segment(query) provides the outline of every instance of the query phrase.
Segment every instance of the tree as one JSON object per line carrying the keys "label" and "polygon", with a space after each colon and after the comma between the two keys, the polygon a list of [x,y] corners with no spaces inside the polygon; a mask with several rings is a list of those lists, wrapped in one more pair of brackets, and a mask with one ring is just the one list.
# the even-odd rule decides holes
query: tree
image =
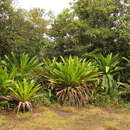
{"label": "tree", "polygon": [[130,34],[130,27],[129,29],[130,20],[129,22],[130,17],[129,12],[130,4],[128,4],[128,0],[125,1],[125,3],[121,3],[120,1],[114,0],[82,0],[77,0],[77,1],[73,3],[71,8],[64,11],[56,18],[53,25],[52,26],[51,37],[54,37],[55,41],[55,47],[56,51],[58,50],[60,55],[67,55],[71,54],[76,55],[85,55],[86,53],[94,51],[98,49],[98,51],[106,54],[111,52],[116,53],[120,52],[122,54],[121,55],[125,56],[129,55],[130,49],[129,50]]}
{"label": "tree", "polygon": [[15,12],[13,23],[14,30],[13,31],[13,42],[14,46],[13,51],[20,52],[26,52],[31,54],[32,55],[39,55],[40,51],[40,49],[47,43],[46,38],[44,38],[44,36],[47,31],[47,29],[48,21],[44,19],[44,10],[36,8],[37,9],[33,9],[29,11],[28,11],[21,9],[17,9]]}
{"label": "tree", "polygon": [[70,9],[65,9],[61,14],[60,13],[56,19],[55,18],[53,25],[52,23],[52,28],[51,28],[49,33],[50,37],[52,37],[54,39],[53,44],[54,49],[56,50],[54,54],[54,51],[53,54],[58,55],[67,55],[71,54],[69,52],[74,45],[76,45],[76,36],[75,38],[76,31],[75,33],[76,29],[78,32],[78,27],[76,26],[79,26],[75,24],[77,24],[75,20],[74,21],[74,17],[73,13],[70,12]]}
{"label": "tree", "polygon": [[3,57],[3,55],[10,53],[11,51],[20,53],[21,52],[26,52],[30,54],[31,55],[40,55],[40,54],[44,49],[46,45],[49,42],[47,38],[45,38],[45,34],[46,34],[48,30],[47,27],[49,23],[49,20],[46,20],[45,15],[47,15],[43,9],[37,9],[39,8],[29,10],[29,11],[22,9],[15,9],[12,5],[13,0],[3,0],[1,1],[0,2],[0,56]]}
{"label": "tree", "polygon": [[11,4],[12,4],[12,0],[1,0],[0,3],[0,56],[4,55],[5,53],[9,53],[11,48],[11,42],[10,44],[11,39],[9,31],[11,20],[12,15],[13,11]]}

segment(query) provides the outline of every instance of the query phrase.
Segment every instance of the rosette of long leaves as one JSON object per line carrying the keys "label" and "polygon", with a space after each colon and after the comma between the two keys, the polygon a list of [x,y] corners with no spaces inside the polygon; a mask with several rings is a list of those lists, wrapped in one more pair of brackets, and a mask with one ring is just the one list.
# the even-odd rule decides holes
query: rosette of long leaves
{"label": "rosette of long leaves", "polygon": [[[74,57],[70,56],[69,58],[65,58],[61,57],[61,62],[59,62],[55,61],[55,67],[53,66],[53,70],[51,63],[48,67],[44,67],[47,68],[44,70],[50,73],[46,73],[45,77],[47,77],[49,82],[53,85],[56,93],[56,96],[61,103],[66,104],[75,105],[79,106],[84,105],[89,102],[90,98],[89,99],[90,89],[90,85],[89,83],[95,80],[97,80],[97,76],[100,74],[97,72],[97,68],[91,62],[84,60],[86,59],[81,59],[78,57]],[[49,66],[51,68],[49,69]],[[53,65],[53,61],[52,63]]]}
{"label": "rosette of long leaves", "polygon": [[15,73],[13,70],[12,73],[8,73],[7,70],[7,68],[5,67],[0,67],[0,95],[3,96],[7,96],[9,94],[9,90],[8,87],[11,86]]}
{"label": "rosette of long leaves", "polygon": [[7,56],[6,54],[4,61],[3,59],[2,64],[6,66],[9,72],[15,71],[16,73],[15,78],[20,79],[29,78],[33,72],[34,72],[40,68],[41,67],[41,63],[39,63],[36,56],[32,57],[31,57],[27,54],[24,53],[19,55],[12,52],[11,55]]}
{"label": "rosette of long leaves", "polygon": [[100,72],[102,73],[102,74],[101,78],[102,82],[101,86],[103,90],[104,90],[106,94],[111,94],[112,91],[114,91],[116,86],[117,86],[119,85],[115,85],[115,83],[117,79],[118,76],[120,76],[120,73],[119,72],[124,68],[120,66],[120,58],[118,54],[114,55],[112,53],[110,54],[109,54],[105,56],[104,56],[101,54],[95,56],[95,60]]}
{"label": "rosette of long leaves", "polygon": [[33,80],[32,79],[29,83],[25,78],[23,81],[14,81],[14,83],[13,87],[8,88],[11,90],[12,94],[12,95],[17,102],[18,102],[17,111],[18,113],[21,109],[24,113],[26,110],[32,111],[32,104],[31,102],[34,97],[35,99],[35,97],[37,93],[40,89],[40,85],[37,85],[35,81]]}

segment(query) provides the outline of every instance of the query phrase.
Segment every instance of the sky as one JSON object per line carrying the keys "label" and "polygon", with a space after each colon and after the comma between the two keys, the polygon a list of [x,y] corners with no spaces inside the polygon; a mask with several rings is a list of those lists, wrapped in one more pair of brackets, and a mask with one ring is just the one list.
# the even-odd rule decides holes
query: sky
{"label": "sky", "polygon": [[74,0],[18,0],[17,6],[25,9],[40,8],[42,8],[46,10],[47,11],[52,10],[55,15],[56,15],[61,12],[64,8],[69,7],[69,3],[73,1]]}

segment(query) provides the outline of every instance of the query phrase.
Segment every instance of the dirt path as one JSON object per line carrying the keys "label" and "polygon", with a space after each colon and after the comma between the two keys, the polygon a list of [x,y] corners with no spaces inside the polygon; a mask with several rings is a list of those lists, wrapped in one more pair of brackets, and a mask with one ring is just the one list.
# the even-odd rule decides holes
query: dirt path
{"label": "dirt path", "polygon": [[29,113],[21,114],[17,115],[13,113],[11,113],[8,115],[1,115],[0,118],[0,130],[130,130],[130,110],[124,109],[109,109],[107,110],[96,107],[92,107],[81,109],[83,110],[78,110],[74,108],[70,107],[65,107],[49,108],[41,107],[43,108],[39,108],[39,110],[34,112],[35,113]]}

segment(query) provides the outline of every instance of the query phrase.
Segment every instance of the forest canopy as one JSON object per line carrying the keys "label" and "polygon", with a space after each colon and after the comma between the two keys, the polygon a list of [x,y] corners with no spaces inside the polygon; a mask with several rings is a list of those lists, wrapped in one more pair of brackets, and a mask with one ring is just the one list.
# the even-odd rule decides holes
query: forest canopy
{"label": "forest canopy", "polygon": [[116,0],[77,0],[71,3],[70,7],[66,9],[57,16],[54,17],[51,13],[49,13],[42,9],[35,8],[28,11],[24,9],[16,8],[12,5],[13,0],[1,0],[0,3],[0,56],[3,57],[3,55],[8,54],[13,51],[14,52],[26,52],[31,55],[45,56],[54,57],[73,55],[84,56],[90,53],[100,53],[107,54],[111,52],[114,53],[120,53],[121,56],[126,56],[130,55],[130,4],[129,0],[125,0],[124,2]]}

